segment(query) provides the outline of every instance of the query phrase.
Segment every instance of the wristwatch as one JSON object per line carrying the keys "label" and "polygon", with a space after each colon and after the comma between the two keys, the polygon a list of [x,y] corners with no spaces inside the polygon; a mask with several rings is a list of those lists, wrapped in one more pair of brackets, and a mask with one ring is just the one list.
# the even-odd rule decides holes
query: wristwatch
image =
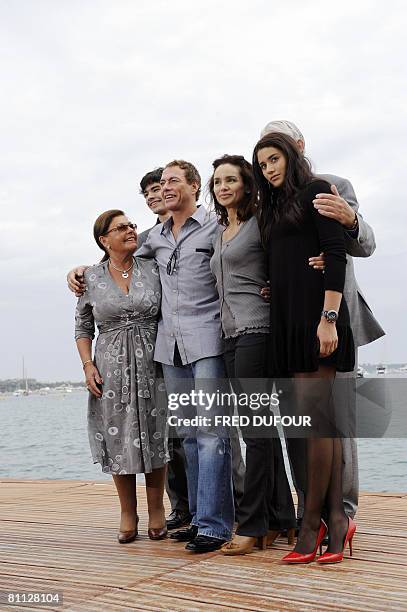
{"label": "wristwatch", "polygon": [[327,321],[329,323],[336,323],[336,322],[338,319],[338,312],[334,310],[323,310],[321,314]]}

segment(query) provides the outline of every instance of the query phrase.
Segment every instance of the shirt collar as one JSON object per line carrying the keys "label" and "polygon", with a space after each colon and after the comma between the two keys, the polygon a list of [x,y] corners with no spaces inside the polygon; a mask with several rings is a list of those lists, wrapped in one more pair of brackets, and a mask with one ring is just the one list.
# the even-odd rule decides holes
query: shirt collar
{"label": "shirt collar", "polygon": [[[196,211],[187,219],[192,219],[197,222],[198,222],[200,226],[204,225],[206,218],[207,220],[208,210],[202,205],[198,205]],[[161,234],[165,234],[172,230],[173,221],[172,216],[164,222],[161,230]]]}
{"label": "shirt collar", "polygon": [[198,205],[197,209],[194,214],[189,218],[191,218],[195,220],[202,226],[203,226],[206,220],[208,215],[208,211],[205,206],[201,205]]}

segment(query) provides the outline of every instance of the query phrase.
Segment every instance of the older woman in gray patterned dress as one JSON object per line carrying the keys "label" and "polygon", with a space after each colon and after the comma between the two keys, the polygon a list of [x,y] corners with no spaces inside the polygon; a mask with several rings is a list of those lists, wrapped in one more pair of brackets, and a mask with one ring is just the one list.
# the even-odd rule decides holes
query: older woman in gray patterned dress
{"label": "older woman in gray patterned dress", "polygon": [[[133,541],[137,535],[137,520],[136,474],[145,473],[149,521],[148,535],[152,539],[161,539],[167,535],[163,501],[165,466],[169,459],[166,438],[166,397],[160,367],[153,359],[161,296],[159,275],[154,261],[132,256],[137,248],[136,228],[120,210],[111,210],[100,215],[94,224],[94,236],[97,243],[105,252],[102,262],[85,270],[86,291],[78,301],[76,313],[75,338],[85,373],[89,391],[88,416],[88,433],[94,463],[100,463],[104,472],[112,474],[119,496],[121,508],[121,521],[118,539],[121,544]],[[96,323],[99,332],[92,360],[92,344]]]}

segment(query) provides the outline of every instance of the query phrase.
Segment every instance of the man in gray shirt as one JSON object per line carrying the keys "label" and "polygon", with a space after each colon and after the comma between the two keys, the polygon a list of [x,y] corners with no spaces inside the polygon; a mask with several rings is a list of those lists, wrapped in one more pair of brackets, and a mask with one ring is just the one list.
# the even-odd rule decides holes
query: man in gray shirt
{"label": "man in gray shirt", "polygon": [[[201,184],[199,173],[191,163],[179,159],[165,166],[161,182],[166,207],[172,216],[164,223],[153,228],[137,255],[155,258],[158,264],[162,286],[162,314],[159,324],[154,359],[162,363],[168,396],[185,391],[186,382],[191,391],[199,392],[203,384],[206,392],[216,391],[225,375],[221,334],[219,299],[209,264],[213,249],[213,239],[217,226],[216,217],[202,206],[197,207]],[[192,519],[190,527],[171,534],[177,541],[188,541],[186,548],[194,552],[207,552],[218,549],[231,536],[234,519],[230,441],[226,435],[221,436],[199,425],[195,431],[179,429],[186,457],[189,503]],[[191,403],[187,416],[207,416],[206,406],[198,402],[198,406]]]}

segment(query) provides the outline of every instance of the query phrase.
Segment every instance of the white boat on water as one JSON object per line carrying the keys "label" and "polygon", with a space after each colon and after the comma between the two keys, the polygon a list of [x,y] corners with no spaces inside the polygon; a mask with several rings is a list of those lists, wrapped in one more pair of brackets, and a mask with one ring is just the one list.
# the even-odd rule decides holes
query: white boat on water
{"label": "white boat on water", "polygon": [[358,366],[357,373],[357,378],[363,378],[367,376],[368,374],[368,373],[362,366]]}
{"label": "white boat on water", "polygon": [[53,390],[58,393],[71,393],[73,392],[73,388],[69,386],[61,385],[62,386],[55,387]]}
{"label": "white boat on water", "polygon": [[378,376],[385,376],[386,372],[386,366],[382,364],[378,364],[376,370]]}

